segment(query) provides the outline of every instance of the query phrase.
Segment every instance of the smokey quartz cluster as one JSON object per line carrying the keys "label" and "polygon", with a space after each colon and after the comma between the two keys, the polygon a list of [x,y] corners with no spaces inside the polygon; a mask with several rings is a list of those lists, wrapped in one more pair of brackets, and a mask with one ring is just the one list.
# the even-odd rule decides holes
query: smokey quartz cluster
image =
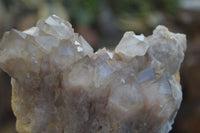
{"label": "smokey quartz cluster", "polygon": [[36,26],[24,31],[13,30],[5,33],[0,46],[0,67],[12,77],[12,108],[17,119],[16,128],[19,133],[168,133],[171,129],[175,117],[181,103],[182,97],[179,75],[179,69],[184,57],[184,52],[186,49],[186,39],[185,35],[172,33],[164,26],[158,26],[153,32],[152,36],[137,35],[133,32],[126,32],[121,40],[112,53],[105,49],[101,49],[94,53],[93,50],[83,37],[75,33],[70,23],[54,15],[38,21]]}

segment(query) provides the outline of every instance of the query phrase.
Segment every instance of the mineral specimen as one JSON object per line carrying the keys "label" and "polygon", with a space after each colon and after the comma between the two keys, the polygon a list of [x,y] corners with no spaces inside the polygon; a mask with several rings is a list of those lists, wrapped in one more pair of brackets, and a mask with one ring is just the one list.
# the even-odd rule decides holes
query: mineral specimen
{"label": "mineral specimen", "polygon": [[163,26],[158,26],[153,32],[152,36],[137,35],[133,32],[126,32],[116,48],[112,53],[104,48],[94,53],[93,50],[83,37],[74,32],[70,23],[54,15],[47,18],[39,20],[36,26],[22,32],[14,29],[9,32],[5,33],[0,46],[0,67],[12,77],[12,108],[17,119],[16,128],[19,133],[168,133],[171,129],[175,117],[181,103],[182,97],[179,75],[179,69],[184,57],[184,52],[186,49],[186,37],[182,34],[176,34],[169,32],[167,28]]}

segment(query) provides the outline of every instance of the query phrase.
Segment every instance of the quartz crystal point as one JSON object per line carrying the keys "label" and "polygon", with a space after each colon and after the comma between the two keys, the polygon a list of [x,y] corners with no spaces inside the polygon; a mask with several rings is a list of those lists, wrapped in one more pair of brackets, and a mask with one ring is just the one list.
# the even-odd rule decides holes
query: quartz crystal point
{"label": "quartz crystal point", "polygon": [[179,76],[179,69],[184,57],[184,52],[186,49],[186,39],[185,35],[172,33],[164,26],[158,26],[153,32],[152,36],[137,35],[132,32],[126,32],[121,40],[113,52],[108,51],[104,48],[94,53],[93,50],[83,37],[75,33],[70,23],[54,15],[38,21],[36,26],[24,31],[12,30],[4,34],[0,47],[0,67],[12,77],[12,108],[17,119],[16,128],[19,133],[168,133],[171,129],[173,122],[182,100],[182,94]]}

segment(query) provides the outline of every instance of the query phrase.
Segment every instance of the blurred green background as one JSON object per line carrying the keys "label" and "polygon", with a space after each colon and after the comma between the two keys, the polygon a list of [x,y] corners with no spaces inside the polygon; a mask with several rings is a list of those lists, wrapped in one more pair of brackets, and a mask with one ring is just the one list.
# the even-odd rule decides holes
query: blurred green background
{"label": "blurred green background", "polygon": [[[147,36],[151,34],[153,29],[158,25],[162,24],[168,27],[170,31],[184,33],[187,35],[188,43],[188,47],[185,58],[181,68],[181,82],[183,89],[183,100],[180,111],[178,113],[173,129],[170,133],[200,133],[200,53],[200,0],[0,0],[0,40],[2,37],[4,32],[14,28],[20,30],[24,30],[33,26],[34,26],[37,20],[48,16],[54,14],[71,22],[76,32],[80,33],[91,45],[96,51],[98,48],[107,47],[112,49],[117,45],[125,31],[133,30],[137,34],[143,33]],[[5,73],[0,70],[0,133],[16,133],[15,128],[15,118],[12,112],[10,105],[11,94],[10,77]]]}

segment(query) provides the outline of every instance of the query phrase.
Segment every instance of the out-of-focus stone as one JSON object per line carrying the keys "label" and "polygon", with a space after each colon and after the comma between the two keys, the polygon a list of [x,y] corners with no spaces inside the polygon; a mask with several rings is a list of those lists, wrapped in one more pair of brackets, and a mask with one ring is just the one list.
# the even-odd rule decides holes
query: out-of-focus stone
{"label": "out-of-focus stone", "polygon": [[182,93],[179,78],[179,71],[180,65],[183,60],[186,47],[186,40],[185,35],[171,33],[163,26],[158,26],[154,31],[152,36],[146,37],[142,35],[136,35],[132,32],[127,32],[119,43],[114,52],[107,51],[105,48],[93,53],[93,49],[90,46],[83,38],[73,31],[71,24],[54,15],[45,19],[39,20],[36,26],[22,32],[15,30],[5,33],[0,46],[0,67],[12,77],[12,106],[14,113],[17,118],[17,132],[22,133],[46,132],[57,133],[124,133],[128,132],[137,133],[166,133],[170,131],[175,117],[180,105],[182,98]]}

